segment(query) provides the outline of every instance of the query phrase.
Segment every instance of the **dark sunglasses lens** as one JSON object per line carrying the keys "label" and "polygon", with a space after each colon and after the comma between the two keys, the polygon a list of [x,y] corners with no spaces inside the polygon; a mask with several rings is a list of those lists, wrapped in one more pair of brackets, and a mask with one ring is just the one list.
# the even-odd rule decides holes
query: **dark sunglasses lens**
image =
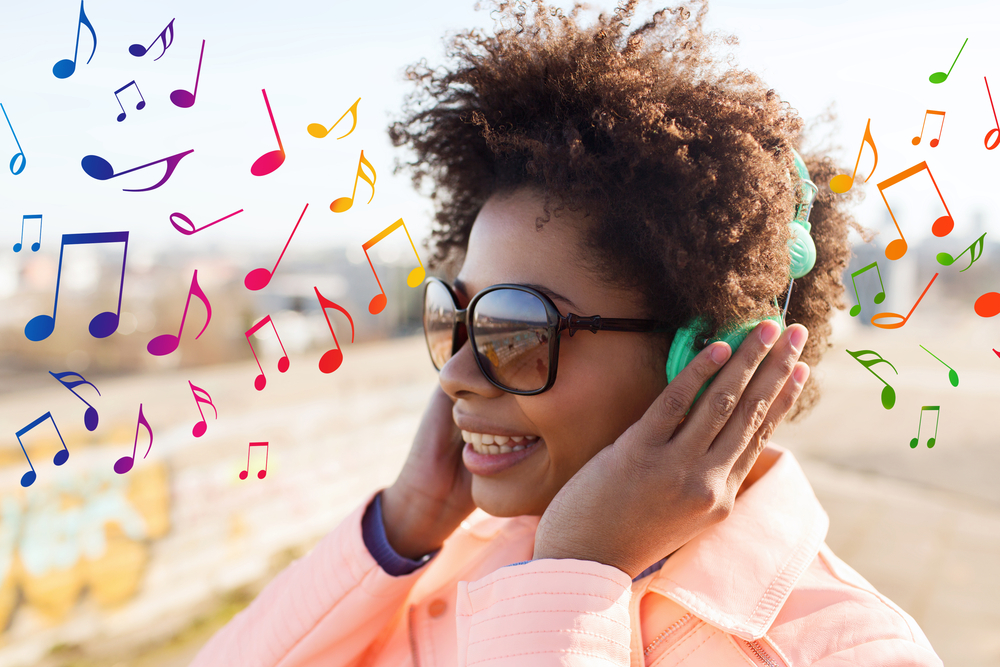
{"label": "dark sunglasses lens", "polygon": [[433,281],[428,283],[425,292],[423,319],[425,335],[432,362],[437,370],[441,369],[452,356],[455,306],[450,293],[442,284]]}
{"label": "dark sunglasses lens", "polygon": [[472,324],[477,353],[488,376],[503,387],[519,391],[534,391],[546,386],[549,370],[549,344],[548,333],[550,325],[545,305],[541,299],[530,293],[513,289],[500,289],[486,294],[477,302]]}

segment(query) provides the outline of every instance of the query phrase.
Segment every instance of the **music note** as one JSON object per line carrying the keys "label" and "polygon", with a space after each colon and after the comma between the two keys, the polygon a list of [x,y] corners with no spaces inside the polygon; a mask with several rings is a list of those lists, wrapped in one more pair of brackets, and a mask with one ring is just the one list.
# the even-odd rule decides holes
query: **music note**
{"label": "music note", "polygon": [[354,327],[353,320],[347,310],[325,297],[318,291],[318,287],[314,286],[315,291],[323,313],[328,323],[328,326],[333,337],[336,347],[324,353],[319,362],[319,368],[323,373],[328,374],[337,370],[343,362],[343,353],[335,334],[327,312],[325,308],[335,308],[344,314],[348,319],[350,323],[352,332],[352,337],[351,342],[354,343]]}
{"label": "music note", "polygon": [[97,39],[96,32],[86,15],[84,9],[84,2],[81,0],[81,4],[78,23],[78,28],[74,52],[74,56],[72,60],[67,59],[59,60],[53,67],[53,72],[54,76],[60,79],[65,79],[72,75],[75,71],[78,52],[81,25],[86,25],[90,31],[92,35],[94,43],[92,52],[87,61],[88,65],[96,51]]}
{"label": "music note", "polygon": [[[362,178],[372,186],[372,194],[368,203],[374,198],[376,174],[374,168],[364,156],[362,149],[360,157],[352,194],[350,197],[341,197],[334,200],[330,206],[331,211],[338,213],[346,211],[352,207],[357,186],[358,178]],[[364,172],[362,166],[366,164],[373,174],[370,179]]]}
{"label": "music note", "polygon": [[927,448],[932,448],[935,446],[939,422],[940,410],[940,406],[922,406],[918,423],[918,436],[910,440],[910,448],[916,448],[918,444],[920,431],[922,424],[922,417],[925,411],[934,411],[936,416],[934,436],[928,439],[927,444]]}
{"label": "music note", "polygon": [[40,250],[40,245],[42,229],[42,214],[35,214],[31,215],[22,215],[22,225],[20,241],[13,246],[13,252],[20,252],[22,248],[24,236],[24,229],[25,221],[35,219],[39,220],[39,237],[38,242],[32,244],[30,249],[34,252]]}
{"label": "music note", "polygon": [[[988,81],[984,75],[984,80],[987,90],[996,125],[996,129],[991,129],[984,138],[984,145],[987,150],[994,150],[1000,143],[1000,120],[998,120],[990,91],[988,85]],[[994,132],[998,132],[997,140],[993,142],[993,146],[989,144],[990,137]]]}
{"label": "music note", "polygon": [[20,482],[22,487],[27,487],[33,484],[36,479],[36,473],[26,452],[21,436],[32,430],[46,420],[51,420],[53,426],[64,448],[54,455],[53,463],[58,466],[63,465],[68,459],[69,453],[64,440],[59,431],[55,421],[50,412],[48,412],[43,415],[28,425],[16,432],[16,436],[27,460],[31,469],[23,475]]}
{"label": "music note", "polygon": [[407,280],[408,287],[415,288],[422,283],[425,277],[425,270],[402,218],[400,218],[367,242],[362,245],[363,250],[379,286],[381,293],[372,298],[369,307],[369,313],[375,314],[381,313],[387,302],[387,297],[368,254],[368,249],[380,241],[392,232],[402,226],[408,238],[420,265],[409,273]]}
{"label": "music note", "polygon": [[352,127],[347,133],[337,138],[338,140],[347,136],[353,132],[357,123],[357,108],[361,98],[359,97],[353,105],[328,129],[323,125],[316,123],[312,123],[308,125],[307,130],[309,134],[317,138],[325,138],[348,113],[352,113]]}
{"label": "music note", "polygon": [[[165,53],[165,52],[172,44],[174,36],[173,24],[175,19],[171,19],[170,23],[163,30],[149,47],[145,47],[138,43],[130,45],[128,50],[130,54],[136,57],[143,57],[148,51],[155,44],[157,40],[162,40],[163,44],[163,50],[160,55],[154,61],[160,59]],[[167,32],[169,31],[170,42],[167,42]]]}
{"label": "music note", "polygon": [[113,467],[115,472],[119,474],[124,474],[130,471],[133,467],[137,444],[140,424],[147,430],[149,437],[149,447],[143,458],[147,457],[153,443],[153,433],[151,427],[143,414],[142,405],[140,402],[133,452],[131,456],[126,455],[117,460]]}
{"label": "music note", "polygon": [[950,369],[949,372],[949,380],[953,387],[957,387],[959,383],[959,377],[956,371],[942,360],[928,350],[924,346],[920,345],[920,347],[930,354],[941,363]]}
{"label": "music note", "polygon": [[972,266],[982,254],[984,249],[984,241],[986,232],[956,257],[952,257],[948,252],[942,252],[937,254],[936,259],[940,265],[951,266],[956,260],[967,252],[971,252],[971,260],[969,266],[958,272],[963,272]]}
{"label": "music note", "polygon": [[[19,150],[11,159],[9,165],[10,170],[13,175],[18,175],[23,171],[26,166],[26,158],[14,132],[10,121],[2,104],[0,104],[0,110],[2,110]],[[15,165],[17,162],[18,158],[21,158],[21,163],[19,168],[15,170]]]}
{"label": "music note", "polygon": [[851,274],[852,283],[854,287],[858,304],[854,306],[849,310],[852,317],[859,315],[861,311],[860,299],[855,279],[856,276],[869,270],[875,268],[882,290],[876,295],[873,300],[875,304],[881,304],[885,297],[885,292],[884,287],[878,266],[877,261]]}
{"label": "music note", "polygon": [[919,137],[915,136],[910,142],[914,145],[918,145],[922,138],[924,127],[926,123],[927,115],[932,114],[941,116],[941,127],[937,138],[931,139],[930,143],[930,147],[936,147],[939,143],[941,135],[943,131],[943,124],[946,112],[942,111],[926,110]]}
{"label": "music note", "polygon": [[[79,399],[88,406],[84,416],[84,423],[87,430],[93,431],[97,428],[99,421],[99,414],[95,408],[75,391],[75,387],[84,384],[88,385],[94,388],[100,397],[100,392],[91,382],[87,381],[78,373],[70,371],[60,373],[56,373],[49,371],[51,375],[70,391]],[[72,376],[79,379],[65,379]]]}
{"label": "music note", "polygon": [[134,80],[115,91],[116,100],[117,100],[123,112],[117,116],[117,121],[122,123],[126,118],[126,113],[118,95],[127,88],[131,86],[135,86],[136,91],[139,95],[141,100],[136,106],[136,110],[141,110],[145,107],[146,103],[136,82]]}
{"label": "music note", "polygon": [[245,332],[245,336],[261,372],[255,379],[254,384],[256,390],[261,391],[266,385],[266,379],[261,365],[252,344],[250,340],[250,336],[256,333],[266,324],[271,324],[282,350],[284,355],[278,362],[278,368],[279,372],[283,373],[287,371],[289,367],[289,359],[274,325],[270,315],[269,315]]}
{"label": "music note", "polygon": [[122,189],[128,192],[142,192],[152,190],[160,187],[170,178],[181,159],[194,151],[194,148],[180,153],[121,172],[115,173],[113,168],[107,160],[95,155],[87,155],[82,160],[81,165],[86,174],[97,180],[106,180],[139,170],[163,162],[167,163],[166,173],[161,180],[152,186],[141,189]]}
{"label": "music note", "polygon": [[[196,228],[190,218],[183,214],[178,212],[171,214],[169,218],[173,226],[181,233],[185,235],[191,235],[244,211],[241,209],[202,227]],[[183,229],[175,220],[176,217],[184,221],[191,229]]]}
{"label": "music note", "polygon": [[968,40],[967,37],[947,73],[943,72],[936,72],[930,75],[929,81],[934,84],[938,84],[943,82],[948,78],[964,47]]}
{"label": "music note", "polygon": [[[878,313],[871,318],[871,322],[874,326],[885,329],[895,329],[904,326],[928,290],[931,285],[939,274],[935,273],[925,289],[905,317],[899,314],[888,312]],[[891,318],[900,318],[900,321],[892,324],[880,324],[875,321],[879,319]]]}
{"label": "music note", "polygon": [[62,235],[53,310],[52,316],[40,315],[31,319],[25,326],[25,336],[32,341],[40,341],[49,337],[53,332],[56,318],[64,248],[68,245],[79,245],[124,242],[122,273],[120,282],[117,312],[101,312],[93,318],[89,325],[89,333],[96,338],[105,338],[116,331],[119,323],[129,236],[129,231],[103,232],[68,234]]}
{"label": "music note", "polygon": [[[895,400],[895,391],[890,385],[871,369],[871,366],[883,362],[888,364],[898,376],[898,372],[892,364],[883,358],[876,352],[872,350],[864,350],[856,351],[844,350],[859,362],[885,385],[881,393],[881,402],[884,408],[888,410],[894,406]],[[867,361],[861,360],[860,356],[874,353],[877,359]]]}
{"label": "music note", "polygon": [[264,479],[266,475],[267,463],[269,448],[268,442],[250,442],[248,448],[248,454],[247,469],[239,473],[239,478],[243,480],[247,479],[249,472],[250,452],[253,447],[265,447],[265,463],[264,468],[260,470],[257,474],[258,479]]}
{"label": "music note", "polygon": [[258,158],[251,166],[251,173],[256,176],[268,175],[278,169],[283,163],[285,159],[285,154],[270,105],[264,89],[262,90],[265,102],[275,135],[279,146],[278,150],[273,151],[266,153]]}
{"label": "music note", "polygon": [[269,271],[265,268],[258,268],[251,271],[245,276],[244,284],[247,289],[253,291],[257,291],[268,285],[282,258],[304,215],[309,204],[307,203],[293,229],[273,269]]}
{"label": "music note", "polygon": [[199,338],[206,329],[211,319],[212,311],[210,303],[207,297],[197,281],[197,269],[195,269],[193,275],[177,336],[170,334],[164,334],[156,337],[147,344],[147,351],[154,356],[163,356],[171,353],[177,349],[183,329],[190,302],[192,296],[196,296],[204,303],[207,313],[206,321],[202,329],[195,338]]}
{"label": "music note", "polygon": [[989,292],[980,296],[976,301],[974,305],[975,312],[981,317],[988,318],[993,317],[1000,313],[1000,293],[994,292]]}
{"label": "music note", "polygon": [[[211,406],[215,413],[215,418],[218,418],[217,408],[214,405],[208,392],[201,388],[194,385],[189,381],[192,393],[196,401],[196,405],[202,418],[200,422],[196,423],[192,430],[193,437],[201,437],[207,430],[207,422],[201,407],[201,403],[206,403]],[[202,393],[204,397],[199,396],[198,392]]]}
{"label": "music note", "polygon": [[196,76],[196,81],[193,93],[183,89],[174,90],[170,95],[171,102],[176,106],[182,108],[190,108],[195,104],[203,57],[205,45],[205,40],[203,40],[199,60]]}
{"label": "music note", "polygon": [[854,179],[856,175],[863,149],[866,142],[870,145],[874,155],[874,163],[871,172],[864,182],[866,183],[873,174],[877,164],[878,156],[877,149],[870,131],[870,119],[869,117],[866,127],[862,143],[860,147],[854,170],[850,178],[845,174],[838,174],[830,179],[829,186],[832,191],[839,194],[846,192],[852,188]]}
{"label": "music note", "polygon": [[998,357],[1000,357],[1000,351],[997,351],[994,347],[993,350]]}
{"label": "music note", "polygon": [[898,223],[885,197],[884,190],[922,171],[926,170],[946,211],[946,215],[939,217],[932,225],[932,233],[938,237],[946,236],[951,232],[954,226],[954,222],[946,203],[925,160],[877,184],[880,193],[900,236],[887,244],[885,251],[886,257],[891,260],[896,260],[905,255],[908,247]]}

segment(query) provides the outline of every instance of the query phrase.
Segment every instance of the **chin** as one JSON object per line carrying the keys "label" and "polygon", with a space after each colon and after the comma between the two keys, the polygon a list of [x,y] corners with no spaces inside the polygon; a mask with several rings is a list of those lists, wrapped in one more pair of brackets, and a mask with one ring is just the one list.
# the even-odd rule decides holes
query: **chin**
{"label": "chin", "polygon": [[535,509],[538,504],[538,497],[525,497],[525,493],[516,489],[504,489],[502,484],[498,484],[493,480],[483,480],[473,475],[471,494],[475,505],[492,516],[499,517],[513,517],[532,514],[541,516],[542,512]]}

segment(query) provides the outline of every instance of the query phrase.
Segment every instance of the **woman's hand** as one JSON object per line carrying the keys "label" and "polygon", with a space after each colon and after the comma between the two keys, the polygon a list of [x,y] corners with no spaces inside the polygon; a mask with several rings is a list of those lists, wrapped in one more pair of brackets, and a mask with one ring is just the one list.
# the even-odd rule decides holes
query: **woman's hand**
{"label": "woman's hand", "polygon": [[471,496],[471,475],[462,462],[462,437],[452,417],[453,400],[437,385],[422,419],[407,459],[395,483],[382,492],[382,506],[386,535],[390,544],[396,552],[405,557],[416,559],[440,547],[444,541],[477,508]]}
{"label": "woman's hand", "polygon": [[[729,355],[729,344],[717,341],[702,351],[652,403],[644,415],[613,443],[594,456],[559,491],[542,516],[536,532],[533,558],[572,558],[597,561],[617,567],[633,578],[651,565],[676,550],[707,527],[728,517],[740,486],[774,430],[797,399],[810,370],[805,363],[796,363],[808,334],[802,325],[793,323],[775,345],[780,329],[774,321],[765,321],[749,334],[731,361],[719,371]],[[685,415],[700,388],[717,370],[718,374],[685,420]],[[722,359],[712,360],[718,351]]]}

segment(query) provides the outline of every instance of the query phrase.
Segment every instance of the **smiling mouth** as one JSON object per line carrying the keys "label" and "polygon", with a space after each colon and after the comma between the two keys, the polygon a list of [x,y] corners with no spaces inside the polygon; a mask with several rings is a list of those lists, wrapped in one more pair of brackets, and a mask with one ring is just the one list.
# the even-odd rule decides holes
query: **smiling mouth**
{"label": "smiling mouth", "polygon": [[487,455],[492,454],[502,454],[517,451],[531,447],[540,439],[535,435],[509,436],[479,433],[462,430],[463,441],[471,444],[474,450],[478,453]]}

